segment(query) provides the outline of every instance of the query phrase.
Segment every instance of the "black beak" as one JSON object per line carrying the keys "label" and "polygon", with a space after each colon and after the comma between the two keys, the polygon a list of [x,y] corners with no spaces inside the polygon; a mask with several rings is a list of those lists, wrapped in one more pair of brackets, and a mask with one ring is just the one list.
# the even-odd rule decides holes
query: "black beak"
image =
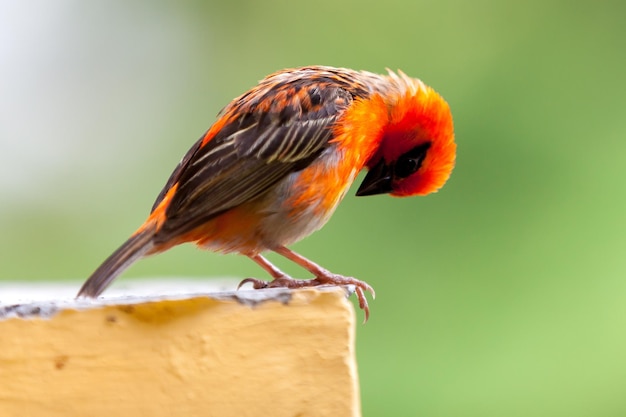
{"label": "black beak", "polygon": [[392,170],[390,166],[385,164],[384,158],[381,158],[379,162],[373,167],[368,172],[356,193],[357,196],[365,196],[388,193],[392,191]]}

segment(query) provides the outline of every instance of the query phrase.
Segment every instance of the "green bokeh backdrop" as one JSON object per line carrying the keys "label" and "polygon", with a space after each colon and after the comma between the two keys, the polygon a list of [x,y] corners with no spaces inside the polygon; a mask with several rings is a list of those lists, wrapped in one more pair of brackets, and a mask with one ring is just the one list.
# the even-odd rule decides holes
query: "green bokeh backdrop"
{"label": "green bokeh backdrop", "polygon": [[[624,182],[626,171],[626,3],[613,1],[573,2],[547,0],[522,2],[480,1],[276,1],[186,2],[85,2],[77,1],[2,2],[0,13],[2,74],[0,108],[0,280],[74,280],[76,286],[144,219],[158,191],[184,152],[211,123],[223,105],[268,73],[286,67],[321,64],[383,72],[386,66],[423,79],[448,99],[454,113],[459,162],[448,184],[437,194],[425,198],[347,197],[326,228],[293,247],[334,271],[362,278],[377,288],[370,323],[357,329],[363,416],[561,416],[626,416],[626,201]],[[188,245],[136,264],[124,276],[263,276],[259,268],[244,258],[203,253]],[[302,273],[277,260],[288,272]]]}

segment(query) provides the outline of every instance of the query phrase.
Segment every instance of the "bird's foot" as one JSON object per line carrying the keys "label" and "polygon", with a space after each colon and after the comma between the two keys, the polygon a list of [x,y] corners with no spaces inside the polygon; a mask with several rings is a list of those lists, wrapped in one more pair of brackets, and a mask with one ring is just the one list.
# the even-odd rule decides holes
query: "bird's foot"
{"label": "bird's foot", "polygon": [[320,274],[312,281],[317,283],[312,285],[331,285],[342,286],[351,285],[355,287],[355,292],[359,303],[359,307],[365,312],[364,324],[368,320],[370,311],[369,310],[369,306],[365,295],[365,291],[369,291],[375,299],[375,291],[370,285],[365,282],[352,277],[348,277],[324,271],[324,272]]}
{"label": "bird's foot", "polygon": [[367,300],[365,296],[365,291],[369,291],[375,299],[375,292],[373,288],[365,282],[352,277],[348,277],[332,273],[325,271],[325,273],[319,275],[313,279],[294,279],[288,276],[278,277],[269,282],[253,278],[247,278],[241,281],[237,288],[238,289],[245,284],[251,283],[254,289],[273,288],[288,288],[292,289],[328,285],[343,286],[350,285],[354,286],[356,295],[359,302],[359,307],[365,312],[365,323],[369,317],[369,308]]}

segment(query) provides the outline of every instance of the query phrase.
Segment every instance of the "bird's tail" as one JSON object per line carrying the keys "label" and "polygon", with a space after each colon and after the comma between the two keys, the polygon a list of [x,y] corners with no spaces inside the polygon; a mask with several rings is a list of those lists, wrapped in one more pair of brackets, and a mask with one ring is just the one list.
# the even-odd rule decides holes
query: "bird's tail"
{"label": "bird's tail", "polygon": [[85,282],[76,296],[94,298],[101,294],[112,282],[113,280],[133,263],[151,250],[154,246],[153,239],[157,225],[144,225],[102,263]]}

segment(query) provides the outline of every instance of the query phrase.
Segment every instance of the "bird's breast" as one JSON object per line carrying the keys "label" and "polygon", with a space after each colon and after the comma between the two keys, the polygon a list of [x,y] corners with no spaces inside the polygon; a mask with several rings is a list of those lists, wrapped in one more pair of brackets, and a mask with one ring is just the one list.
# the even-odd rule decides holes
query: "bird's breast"
{"label": "bird's breast", "polygon": [[358,173],[358,168],[346,166],[344,155],[336,147],[330,147],[316,161],[303,170],[290,174],[274,189],[264,198],[266,205],[265,211],[266,215],[261,223],[261,233],[267,244],[272,246],[292,244],[318,230],[325,225],[348,190]]}
{"label": "bird's breast", "polygon": [[257,253],[292,244],[300,240],[323,227],[345,195],[360,169],[348,160],[342,151],[333,146],[325,150],[318,159],[302,170],[289,174],[266,193],[253,200],[227,211],[194,231],[194,236],[202,236],[202,239],[194,239],[198,245],[210,250],[221,252]]}

